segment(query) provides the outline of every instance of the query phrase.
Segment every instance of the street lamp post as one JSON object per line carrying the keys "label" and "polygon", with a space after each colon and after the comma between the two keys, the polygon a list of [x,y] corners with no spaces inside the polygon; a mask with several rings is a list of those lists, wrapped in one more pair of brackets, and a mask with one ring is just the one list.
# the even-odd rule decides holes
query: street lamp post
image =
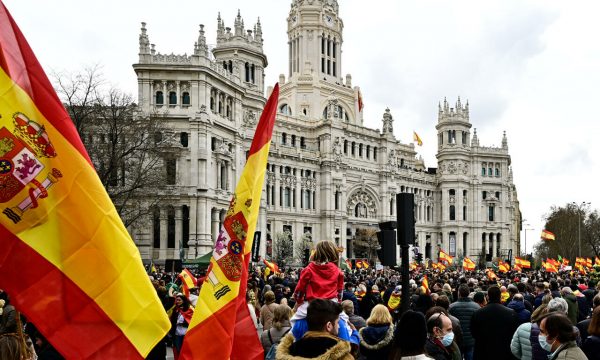
{"label": "street lamp post", "polygon": [[591,202],[585,202],[585,201],[580,204],[578,204],[574,202],[570,203],[574,206],[577,207],[578,213],[578,256],[581,257],[581,233],[580,229],[581,221],[581,210],[584,206],[588,206],[591,205]]}

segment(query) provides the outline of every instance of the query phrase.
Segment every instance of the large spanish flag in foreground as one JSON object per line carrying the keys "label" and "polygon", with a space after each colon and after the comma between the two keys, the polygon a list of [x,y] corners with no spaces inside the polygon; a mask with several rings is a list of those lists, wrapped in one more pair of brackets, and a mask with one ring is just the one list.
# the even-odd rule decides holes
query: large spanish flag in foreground
{"label": "large spanish flag in foreground", "polygon": [[0,287],[9,293],[12,303],[27,316],[66,359],[142,359],[165,335],[170,327],[168,318],[146,274],[137,249],[129,236],[93,167],[72,122],[25,39],[5,7],[0,0]]}
{"label": "large spanish flag in foreground", "polygon": [[256,129],[245,167],[238,183],[217,241],[218,245],[213,251],[207,276],[202,286],[195,313],[185,338],[181,355],[183,359],[209,359],[213,360],[226,359],[264,359],[264,353],[246,303],[246,293],[249,261],[251,256],[252,243],[258,217],[261,197],[277,107],[279,88],[277,83],[267,102]]}

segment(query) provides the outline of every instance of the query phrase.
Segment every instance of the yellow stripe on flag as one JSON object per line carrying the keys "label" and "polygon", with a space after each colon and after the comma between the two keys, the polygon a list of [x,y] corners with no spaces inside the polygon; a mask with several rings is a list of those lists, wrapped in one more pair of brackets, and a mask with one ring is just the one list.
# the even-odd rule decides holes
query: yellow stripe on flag
{"label": "yellow stripe on flag", "polygon": [[[0,222],[14,234],[59,269],[96,303],[120,328],[141,354],[146,354],[156,343],[149,334],[164,334],[171,326],[164,312],[150,283],[136,248],[94,170],[86,160],[39,111],[29,96],[0,69],[0,105],[3,117],[18,112],[26,111],[28,117],[43,125],[58,155],[51,161],[43,158],[37,159],[45,166],[55,168],[65,175],[48,192],[48,196],[40,201],[37,208],[27,210],[27,214],[17,225],[2,215]],[[3,208],[15,208],[24,200],[21,194],[3,204]],[[13,121],[3,120],[2,125],[13,132],[15,128]],[[82,208],[90,210],[83,213]]]}

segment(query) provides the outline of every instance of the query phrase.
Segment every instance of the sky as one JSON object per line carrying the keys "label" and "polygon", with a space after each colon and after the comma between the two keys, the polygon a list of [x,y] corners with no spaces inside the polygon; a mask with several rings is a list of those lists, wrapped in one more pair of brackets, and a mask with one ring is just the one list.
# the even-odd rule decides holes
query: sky
{"label": "sky", "polygon": [[[411,143],[413,129],[423,138],[424,146],[416,148],[428,167],[435,167],[437,106],[446,97],[452,105],[460,95],[462,103],[469,101],[471,123],[476,127],[481,146],[500,146],[503,130],[507,134],[514,175],[527,235],[527,251],[531,251],[544,225],[544,217],[552,206],[563,206],[570,202],[591,202],[591,209],[600,209],[600,191],[596,188],[600,173],[600,124],[598,113],[600,94],[600,42],[599,1],[509,0],[411,0],[339,0],[340,16],[344,22],[342,75],[351,73],[353,85],[360,85],[363,96],[365,126],[379,129],[385,108],[389,107],[394,118],[394,134],[404,143]],[[227,26],[231,26],[239,8],[247,29],[260,17],[263,28],[264,50],[268,58],[266,84],[275,84],[280,73],[287,73],[287,18],[292,0],[219,1],[185,0],[174,2],[151,0],[114,0],[92,1],[70,0],[3,0],[47,72],[75,72],[100,64],[105,80],[135,96],[137,89],[137,80],[131,65],[137,61],[140,22],[146,22],[150,41],[160,53],[191,54],[200,24],[204,24],[209,45],[216,43],[216,19],[219,11]]]}

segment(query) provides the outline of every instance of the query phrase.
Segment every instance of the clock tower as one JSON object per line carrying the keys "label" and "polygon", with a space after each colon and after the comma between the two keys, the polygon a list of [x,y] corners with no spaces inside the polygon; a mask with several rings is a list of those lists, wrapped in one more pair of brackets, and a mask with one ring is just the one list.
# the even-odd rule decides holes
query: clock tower
{"label": "clock tower", "polygon": [[313,71],[320,78],[332,82],[339,82],[342,76],[341,60],[341,53],[343,23],[339,16],[339,6],[336,0],[293,0],[288,19],[288,38],[289,70],[288,74],[290,78]]}

